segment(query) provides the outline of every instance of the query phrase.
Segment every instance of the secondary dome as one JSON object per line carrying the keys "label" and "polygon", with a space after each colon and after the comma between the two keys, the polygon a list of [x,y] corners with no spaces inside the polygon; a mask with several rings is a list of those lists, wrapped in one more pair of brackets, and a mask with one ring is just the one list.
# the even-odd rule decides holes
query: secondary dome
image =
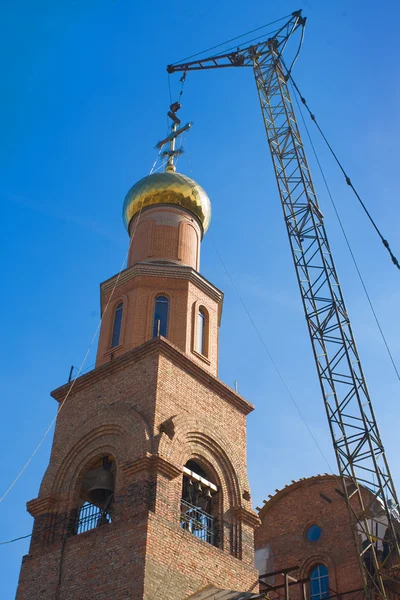
{"label": "secondary dome", "polygon": [[129,191],[125,198],[123,208],[123,219],[127,231],[131,220],[140,210],[154,205],[169,204],[180,206],[186,209],[198,217],[201,223],[204,234],[209,226],[211,218],[211,203],[205,191],[198,183],[186,176],[175,172],[164,172],[160,173],[155,173],[145,177],[136,183]]}

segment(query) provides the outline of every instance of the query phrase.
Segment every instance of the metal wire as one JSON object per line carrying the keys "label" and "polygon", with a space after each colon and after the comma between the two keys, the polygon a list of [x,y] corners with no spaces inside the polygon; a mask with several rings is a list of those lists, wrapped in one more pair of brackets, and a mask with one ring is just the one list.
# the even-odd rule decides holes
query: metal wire
{"label": "metal wire", "polygon": [[[0,498],[0,503],[2,502],[20,478],[27,468],[42,445],[57,419],[60,412],[63,408],[68,398],[72,391],[76,381],[81,374],[90,352],[96,339],[105,315],[109,306],[127,260],[129,253],[137,228],[141,215],[143,205],[142,203],[129,244],[128,249],[126,253],[115,282],[101,318],[100,318],[95,331],[85,355],[79,367],[77,376],[73,379],[69,388],[63,400],[60,405],[56,414],[52,420],[30,456],[20,471],[1,497]],[[157,156],[150,171],[148,177],[152,174],[159,159],[161,152],[161,150]]]}
{"label": "metal wire", "polygon": [[388,241],[384,237],[374,220],[362,199],[344,168],[341,162],[333,149],[314,115],[309,107],[307,102],[283,61],[282,62],[284,66],[296,92],[309,114],[311,119],[315,124],[329,150],[343,174],[347,184],[353,191],[367,216],[381,240],[384,246],[388,252],[394,265],[400,270],[400,263],[392,251]]}
{"label": "metal wire", "polygon": [[332,468],[329,463],[311,430],[300,409],[290,389],[265,342],[259,330],[236,285],[227,268],[225,263],[214,242],[212,241],[213,246],[215,251],[218,256],[225,271],[252,325],[277,374],[289,396],[299,415],[315,444],[323,459],[327,465],[332,475],[334,475]]}
{"label": "metal wire", "polygon": [[345,240],[364,291],[379,331],[398,379],[400,380],[400,374],[395,362],[384,333],[381,326],[370,296],[360,270],[345,230],[342,221],[335,203],[329,186],[323,170],[307,125],[296,93],[294,94],[297,106],[303,123],[312,149],[315,158],[325,185],[328,194]]}
{"label": "metal wire", "polygon": [[[281,18],[269,23],[249,31],[245,33],[230,39],[226,41],[204,50],[189,56],[171,64],[175,65],[184,62],[190,59],[223,46],[229,43],[242,38],[255,32],[270,26],[281,21],[286,19],[290,17],[290,14]],[[251,41],[253,40],[248,40]]]}

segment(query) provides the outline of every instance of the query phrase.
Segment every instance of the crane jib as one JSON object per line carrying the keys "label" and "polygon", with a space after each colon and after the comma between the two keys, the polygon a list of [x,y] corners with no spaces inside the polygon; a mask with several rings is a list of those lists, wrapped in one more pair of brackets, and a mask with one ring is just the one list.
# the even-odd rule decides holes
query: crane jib
{"label": "crane jib", "polygon": [[230,67],[252,67],[254,74],[296,273],[339,471],[346,500],[365,589],[370,598],[374,594],[387,599],[386,581],[400,562],[400,527],[399,504],[377,424],[336,269],[333,259],[290,95],[288,84],[291,70],[298,56],[301,43],[289,70],[283,67],[281,58],[291,35],[301,27],[302,33],[306,21],[297,10],[273,37],[242,49],[194,61],[167,66],[168,73]]}

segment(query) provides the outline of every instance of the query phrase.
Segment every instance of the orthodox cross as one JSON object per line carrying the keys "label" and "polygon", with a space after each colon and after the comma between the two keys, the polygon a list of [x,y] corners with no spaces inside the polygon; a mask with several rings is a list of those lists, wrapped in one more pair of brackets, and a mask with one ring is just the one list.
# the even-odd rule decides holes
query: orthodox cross
{"label": "orthodox cross", "polygon": [[190,122],[182,127],[178,128],[181,123],[180,119],[176,116],[176,112],[182,107],[177,101],[176,103],[171,104],[169,112],[167,113],[172,122],[171,129],[171,133],[166,138],[162,140],[156,145],[156,149],[160,150],[167,144],[169,144],[169,148],[162,152],[161,156],[168,158],[165,170],[168,172],[175,172],[176,168],[174,162],[175,157],[180,155],[184,152],[182,148],[176,149],[176,139],[184,132],[190,129],[193,124]]}

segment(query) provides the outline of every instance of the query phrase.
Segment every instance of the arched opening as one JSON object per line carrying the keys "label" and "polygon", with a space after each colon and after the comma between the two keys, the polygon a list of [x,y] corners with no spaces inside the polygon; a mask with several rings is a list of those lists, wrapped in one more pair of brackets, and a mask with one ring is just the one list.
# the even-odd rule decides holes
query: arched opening
{"label": "arched opening", "polygon": [[167,338],[168,332],[169,301],[169,299],[165,296],[160,295],[155,298],[154,312],[153,323],[153,337],[157,337],[162,336]]}
{"label": "arched opening", "polygon": [[75,535],[106,525],[112,522],[112,506],[115,488],[115,477],[116,471],[115,462],[111,457],[103,456],[92,465],[85,473],[82,482],[78,506],[73,514],[70,526],[70,532]]}
{"label": "arched opening", "polygon": [[208,356],[208,319],[206,311],[203,307],[199,307],[197,314],[197,319],[196,351],[204,356]]}
{"label": "arched opening", "polygon": [[180,524],[182,528],[192,534],[197,538],[213,545],[219,547],[218,522],[218,488],[213,482],[207,472],[194,460],[190,460],[185,464],[182,485],[181,512]]}
{"label": "arched opening", "polygon": [[123,311],[123,302],[118,304],[115,310],[114,316],[113,327],[111,342],[111,348],[118,346],[120,342]]}
{"label": "arched opening", "polygon": [[316,564],[312,569],[310,575],[310,600],[321,600],[325,598],[329,598],[329,574],[328,567],[323,564]]}

